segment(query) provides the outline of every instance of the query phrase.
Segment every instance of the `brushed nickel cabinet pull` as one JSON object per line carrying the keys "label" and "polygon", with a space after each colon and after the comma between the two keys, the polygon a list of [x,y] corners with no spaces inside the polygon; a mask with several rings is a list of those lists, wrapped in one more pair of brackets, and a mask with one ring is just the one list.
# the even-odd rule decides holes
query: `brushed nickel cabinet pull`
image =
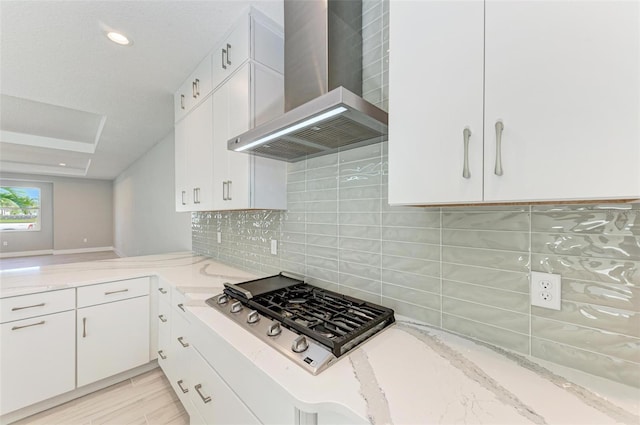
{"label": "brushed nickel cabinet pull", "polygon": [[186,192],[187,191],[182,191],[181,194],[181,201],[182,205],[186,205],[185,198],[184,200]]}
{"label": "brushed nickel cabinet pull", "polygon": [[161,359],[165,360],[167,357],[168,356],[164,355],[163,350],[159,350],[158,352],[158,356],[159,355]]}
{"label": "brushed nickel cabinet pull", "polygon": [[469,140],[471,135],[471,131],[467,128],[463,129],[464,147],[463,175],[463,178],[468,179],[470,178],[469,161]]}
{"label": "brushed nickel cabinet pull", "polygon": [[129,289],[121,289],[123,290],[108,291],[103,294],[105,295],[110,295],[118,293],[128,292]]}
{"label": "brushed nickel cabinet pull", "polygon": [[18,307],[14,307],[10,310],[13,311],[17,311],[25,309],[33,308],[37,307],[41,307],[45,306],[45,303],[42,303],[33,305],[28,306]]}
{"label": "brushed nickel cabinet pull", "polygon": [[184,337],[178,337],[177,339],[178,341],[184,348],[189,347],[189,343],[187,343],[183,341]]}
{"label": "brushed nickel cabinet pull", "polygon": [[222,68],[226,70],[227,68],[225,62],[225,54],[227,53],[225,49],[222,49],[221,53],[222,63]]}
{"label": "brushed nickel cabinet pull", "polygon": [[158,287],[158,289],[161,294],[165,294],[168,292],[165,289],[160,287],[159,289]]}
{"label": "brushed nickel cabinet pull", "polygon": [[223,181],[222,184],[223,187],[222,192],[222,197],[223,201],[226,201],[227,199],[226,191],[227,186],[227,182],[225,181]]}
{"label": "brushed nickel cabinet pull", "polygon": [[230,56],[231,45],[227,43],[226,46],[227,46],[226,53],[227,65],[231,65]]}
{"label": "brushed nickel cabinet pull", "polygon": [[199,83],[200,83],[199,79],[196,78],[195,81],[196,96],[200,96],[200,88]]}
{"label": "brushed nickel cabinet pull", "polygon": [[227,184],[227,200],[232,200],[231,193],[231,191],[232,181],[228,181]]}
{"label": "brushed nickel cabinet pull", "polygon": [[163,323],[167,322],[167,320],[164,316],[164,314],[163,316],[162,314],[158,316],[162,323],[163,321]]}
{"label": "brushed nickel cabinet pull", "polygon": [[197,98],[196,85],[195,81],[193,82],[192,83],[192,96],[193,98]]}
{"label": "brushed nickel cabinet pull", "polygon": [[86,326],[86,324],[87,318],[83,318],[83,332],[82,337],[85,338],[87,337]]}
{"label": "brushed nickel cabinet pull", "polygon": [[185,388],[182,386],[183,380],[179,380],[178,382],[177,380],[177,384],[182,391],[183,393],[187,393],[188,392],[188,388]]}
{"label": "brushed nickel cabinet pull", "polygon": [[14,326],[10,329],[13,331],[26,328],[45,324],[45,322],[43,319],[42,321],[35,323],[26,325],[18,326]]}
{"label": "brushed nickel cabinet pull", "polygon": [[209,396],[204,396],[201,391],[202,386],[201,384],[197,384],[194,388],[202,400],[205,404],[210,402],[211,401],[211,397]]}
{"label": "brushed nickel cabinet pull", "polygon": [[181,94],[181,109],[185,110],[185,98],[184,94]]}
{"label": "brushed nickel cabinet pull", "polygon": [[496,137],[496,157],[495,168],[494,173],[499,176],[501,176],[504,174],[502,166],[501,147],[501,143],[502,133],[504,128],[504,124],[500,121],[497,121],[495,125]]}
{"label": "brushed nickel cabinet pull", "polygon": [[183,304],[181,303],[177,304],[177,306],[184,312],[186,311]]}

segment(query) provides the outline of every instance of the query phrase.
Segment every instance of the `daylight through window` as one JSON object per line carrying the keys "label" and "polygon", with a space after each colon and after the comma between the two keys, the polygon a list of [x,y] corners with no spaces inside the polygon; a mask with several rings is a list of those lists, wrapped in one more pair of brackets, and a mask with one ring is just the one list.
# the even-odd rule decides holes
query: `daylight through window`
{"label": "daylight through window", "polygon": [[39,188],[25,187],[3,187],[0,187],[0,231],[40,231],[40,218],[41,194]]}

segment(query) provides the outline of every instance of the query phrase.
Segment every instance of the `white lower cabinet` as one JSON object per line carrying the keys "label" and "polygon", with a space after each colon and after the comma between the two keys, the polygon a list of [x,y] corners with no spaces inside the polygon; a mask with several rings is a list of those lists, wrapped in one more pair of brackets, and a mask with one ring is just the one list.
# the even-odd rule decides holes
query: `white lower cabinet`
{"label": "white lower cabinet", "polygon": [[189,351],[189,393],[191,402],[199,414],[191,417],[191,424],[205,424],[210,425],[225,424],[248,425],[261,423],[251,411],[222,379],[218,374],[202,357],[195,348]]}
{"label": "white lower cabinet", "polygon": [[145,364],[149,362],[149,297],[149,295],[78,309],[77,314],[77,386],[80,387]]}
{"label": "white lower cabinet", "polygon": [[75,310],[63,312],[14,321],[0,325],[0,367],[1,373],[0,384],[0,414],[2,415],[75,389]]}

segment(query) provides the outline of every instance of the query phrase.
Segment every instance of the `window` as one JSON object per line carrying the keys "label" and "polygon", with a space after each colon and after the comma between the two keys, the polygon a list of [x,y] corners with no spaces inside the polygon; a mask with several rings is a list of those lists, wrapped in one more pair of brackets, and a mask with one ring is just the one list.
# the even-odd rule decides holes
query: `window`
{"label": "window", "polygon": [[25,187],[3,187],[0,187],[0,231],[40,231],[40,218],[41,194],[39,188]]}

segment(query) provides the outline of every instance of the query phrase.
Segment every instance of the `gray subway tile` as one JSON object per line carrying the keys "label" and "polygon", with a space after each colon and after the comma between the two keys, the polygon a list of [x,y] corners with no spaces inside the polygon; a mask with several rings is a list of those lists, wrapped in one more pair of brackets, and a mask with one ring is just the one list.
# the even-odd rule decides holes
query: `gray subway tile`
{"label": "gray subway tile", "polygon": [[287,185],[287,192],[288,194],[296,192],[302,192],[306,190],[306,182],[304,181],[301,181],[297,182],[288,182]]}
{"label": "gray subway tile", "polygon": [[334,247],[328,247],[312,245],[306,245],[306,255],[310,256],[319,257],[335,260],[338,260],[338,250]]}
{"label": "gray subway tile", "polygon": [[379,280],[369,278],[360,276],[353,275],[342,273],[340,273],[339,278],[340,279],[339,283],[341,287],[348,287],[371,293],[378,294],[379,297],[381,290],[381,284]]}
{"label": "gray subway tile", "polygon": [[[338,208],[338,201],[314,201],[312,202],[308,202],[304,203],[305,208],[307,212],[337,212]],[[289,207],[290,211],[292,209]]]}
{"label": "gray subway tile", "polygon": [[624,259],[636,261],[640,261],[640,237],[598,234],[591,234],[547,233],[532,233],[532,252],[546,254],[593,257],[619,259]]}
{"label": "gray subway tile", "polygon": [[381,272],[379,267],[374,267],[367,265],[352,263],[344,261],[339,261],[339,271],[342,273],[349,274],[356,277],[360,277],[364,279],[373,280],[378,281],[378,285],[380,282]]}
{"label": "gray subway tile", "polygon": [[529,214],[526,212],[505,212],[501,211],[483,212],[448,212],[444,211],[442,214],[443,228],[458,229],[465,229],[476,230],[478,229],[489,230],[529,231]]}
{"label": "gray subway tile", "polygon": [[478,231],[472,230],[442,229],[442,244],[450,246],[471,247],[475,248],[492,249],[515,251],[529,251],[529,232],[503,231]]}
{"label": "gray subway tile", "polygon": [[[322,168],[330,166],[334,166],[338,164],[338,153],[331,153],[333,154],[324,155],[313,158],[306,160],[306,166],[307,170]],[[311,177],[307,179],[312,179]]]}
{"label": "gray subway tile", "polygon": [[436,244],[427,244],[413,243],[389,241],[382,241],[382,253],[389,255],[430,260],[433,261],[440,261],[440,246]]}
{"label": "gray subway tile", "polygon": [[339,288],[338,292],[343,294],[363,300],[369,302],[377,304],[381,304],[381,298],[379,294],[372,293],[347,286],[341,285]]}
{"label": "gray subway tile", "polygon": [[338,238],[335,236],[328,236],[320,235],[306,234],[306,243],[309,245],[315,245],[322,246],[338,248]]}
{"label": "gray subway tile", "polygon": [[435,277],[440,277],[440,266],[439,262],[401,257],[382,255],[382,268],[387,269]]}
{"label": "gray subway tile", "polygon": [[324,179],[332,177],[336,177],[338,174],[338,169],[337,164],[333,166],[329,166],[320,168],[313,168],[307,169],[306,174],[307,181],[319,179]]}
{"label": "gray subway tile", "polygon": [[532,316],[536,316],[574,324],[608,331],[622,334],[638,338],[640,338],[640,313],[608,307],[589,304],[578,303],[569,301],[562,301],[561,306],[561,310],[554,310],[532,306]]}
{"label": "gray subway tile", "polygon": [[440,229],[422,228],[394,227],[386,227],[382,227],[382,239],[392,241],[399,241],[420,243],[439,244],[440,242]]}
{"label": "gray subway tile", "polygon": [[536,357],[558,364],[581,370],[591,374],[614,380],[635,387],[640,388],[640,364],[630,362],[613,357],[599,354],[573,347],[533,337],[531,339],[531,354]]}
{"label": "gray subway tile", "polygon": [[381,258],[379,253],[373,253],[364,251],[352,250],[340,249],[340,260],[343,261],[367,265],[380,268]]}
{"label": "gray subway tile", "polygon": [[522,253],[509,251],[491,250],[481,249],[443,246],[442,251],[442,261],[448,263],[480,266],[506,270],[524,272],[529,272],[529,262],[528,253]]}
{"label": "gray subway tile", "polygon": [[380,224],[380,212],[369,212],[347,213],[343,213],[341,212],[338,216],[338,218],[340,225],[356,225],[379,226]]}
{"label": "gray subway tile", "polygon": [[337,189],[329,189],[327,190],[321,190],[309,191],[305,192],[305,199],[308,203],[319,201],[333,201],[337,200]]}
{"label": "gray subway tile", "polygon": [[306,223],[323,224],[338,224],[338,217],[337,213],[329,212],[331,213],[317,213],[308,212],[306,215]]}
{"label": "gray subway tile", "polygon": [[362,200],[352,200],[346,201],[344,200],[340,201],[340,212],[379,212],[381,209],[381,203],[380,199],[366,199]]}
{"label": "gray subway tile", "polygon": [[532,231],[551,233],[564,232],[580,234],[604,234],[626,236],[640,236],[640,211],[634,209],[628,204],[623,205],[610,205],[605,209],[584,206],[580,207],[576,206],[534,207],[532,215]]}
{"label": "gray subway tile", "polygon": [[625,360],[640,363],[640,339],[618,334],[612,332],[589,328],[539,317],[533,315],[531,326],[531,334],[535,337],[553,341],[594,352],[619,358]]}
{"label": "gray subway tile", "polygon": [[339,236],[342,237],[358,238],[369,239],[373,239],[380,240],[380,226],[349,225],[345,225],[339,225]]}
{"label": "gray subway tile", "polygon": [[387,269],[383,268],[382,271],[382,281],[383,285],[389,283],[397,286],[401,286],[409,288],[417,289],[434,293],[440,293],[441,282],[439,277],[426,276],[412,273]]}
{"label": "gray subway tile", "polygon": [[289,261],[281,258],[281,265],[282,271],[286,271],[299,274],[303,276],[306,274],[305,263],[304,261]]}
{"label": "gray subway tile", "polygon": [[300,182],[304,182],[306,178],[306,171],[302,170],[302,171],[293,172],[289,172],[287,175],[287,182],[290,183]]}
{"label": "gray subway tile", "polygon": [[562,283],[562,299],[566,300],[612,307],[636,312],[640,312],[640,287],[629,285],[599,282],[581,281],[563,278]]}
{"label": "gray subway tile", "polygon": [[307,253],[306,258],[306,263],[308,267],[313,267],[320,268],[328,270],[337,271],[339,270],[339,264],[337,260],[320,257],[313,256]]}
{"label": "gray subway tile", "polygon": [[438,294],[402,287],[400,287],[388,284],[382,284],[382,296],[389,298],[393,298],[402,301],[407,302],[435,310],[440,310],[440,295]]}
{"label": "gray subway tile", "polygon": [[440,320],[441,316],[440,311],[423,307],[413,304],[400,301],[392,298],[382,297],[381,302],[383,306],[393,309],[396,315],[400,315],[419,320],[426,323],[438,327],[442,326]]}
{"label": "gray subway tile", "polygon": [[[308,278],[313,279],[317,279],[322,281],[329,282],[337,284],[339,283],[339,272],[335,270],[330,270],[316,267],[312,265],[307,264],[306,270],[306,274]],[[310,280],[309,283],[313,283]]]}
{"label": "gray subway tile", "polygon": [[525,354],[529,354],[529,336],[499,328],[459,317],[453,316],[443,313],[442,318],[442,325],[443,329],[467,336],[482,341],[495,345],[507,348]]}
{"label": "gray subway tile", "polygon": [[[486,305],[479,304],[451,298],[443,294],[442,301],[442,312],[478,322],[525,334],[529,334],[529,315],[510,311]],[[444,282],[443,284],[443,292],[444,290]]]}
{"label": "gray subway tile", "polygon": [[382,217],[383,225],[388,226],[407,227],[440,228],[440,216],[439,212],[431,212],[418,209],[410,210],[409,211],[402,209],[403,210],[391,211],[385,211]]}
{"label": "gray subway tile", "polygon": [[327,178],[312,180],[306,182],[306,190],[317,190],[336,189],[338,186],[338,181],[337,177],[329,177]]}
{"label": "gray subway tile", "polygon": [[605,259],[586,257],[562,256],[538,254],[533,253],[532,256],[532,271],[537,271],[560,274],[565,278],[600,282],[613,283],[636,286],[640,285],[640,275],[639,268],[640,262],[610,259]]}
{"label": "gray subway tile", "polygon": [[361,186],[340,188],[339,193],[339,198],[341,201],[355,199],[376,199],[381,198],[381,189],[379,185],[374,185],[372,186]]}
{"label": "gray subway tile", "polygon": [[378,253],[381,251],[381,242],[378,240],[341,237],[339,241],[340,249],[353,250],[363,251],[367,252]]}
{"label": "gray subway tile", "polygon": [[[338,183],[340,191],[346,190],[348,188],[352,188],[366,186],[380,186],[381,182],[381,177],[379,173],[371,174],[367,174],[361,173],[359,174],[344,175],[339,178]],[[377,197],[381,197],[381,192],[379,189]]]}
{"label": "gray subway tile", "polygon": [[451,281],[443,279],[442,284],[442,291],[443,295],[454,298],[495,307],[524,314],[529,314],[530,302],[530,298],[528,294],[497,289],[481,286]]}

